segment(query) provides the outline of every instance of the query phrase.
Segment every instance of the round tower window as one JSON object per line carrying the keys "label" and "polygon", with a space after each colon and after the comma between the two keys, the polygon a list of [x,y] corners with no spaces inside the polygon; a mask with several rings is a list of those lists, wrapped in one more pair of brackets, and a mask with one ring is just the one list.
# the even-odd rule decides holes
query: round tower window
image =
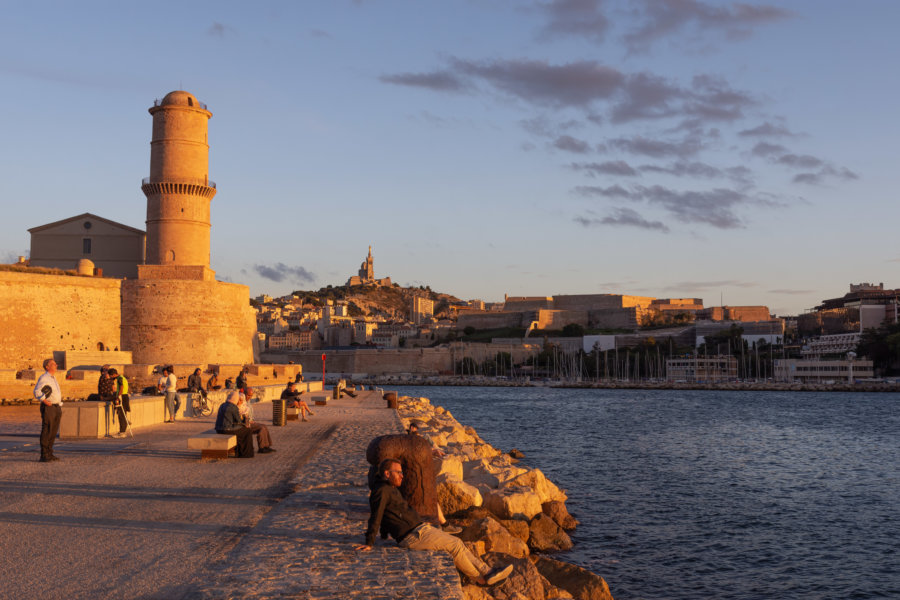
{"label": "round tower window", "polygon": [[93,224],[89,221],[85,221],[83,224],[84,229],[88,230],[91,229],[92,225]]}

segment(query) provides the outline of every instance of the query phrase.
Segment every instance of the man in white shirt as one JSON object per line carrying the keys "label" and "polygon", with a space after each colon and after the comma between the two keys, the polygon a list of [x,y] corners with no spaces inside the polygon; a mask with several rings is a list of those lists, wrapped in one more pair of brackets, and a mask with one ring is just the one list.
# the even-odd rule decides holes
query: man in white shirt
{"label": "man in white shirt", "polygon": [[42,363],[45,371],[38,379],[33,392],[34,398],[41,401],[40,407],[42,426],[40,438],[41,454],[40,462],[48,462],[60,460],[53,453],[53,445],[58,433],[61,417],[62,400],[60,388],[55,376],[57,365],[53,359],[47,359]]}
{"label": "man in white shirt", "polygon": [[176,393],[177,379],[173,371],[173,366],[167,366],[163,372],[166,377],[164,390],[165,394],[165,404],[170,417],[165,423],[174,423],[176,414],[180,406],[180,402]]}

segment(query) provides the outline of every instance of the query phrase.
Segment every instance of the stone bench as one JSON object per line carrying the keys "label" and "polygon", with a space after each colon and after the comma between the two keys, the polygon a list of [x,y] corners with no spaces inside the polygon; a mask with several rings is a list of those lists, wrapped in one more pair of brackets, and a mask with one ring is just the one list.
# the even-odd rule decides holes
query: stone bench
{"label": "stone bench", "polygon": [[295,421],[299,420],[300,416],[300,408],[295,408],[287,407],[285,415],[286,421]]}
{"label": "stone bench", "polygon": [[236,435],[222,434],[216,432],[215,429],[211,429],[189,438],[187,442],[189,449],[197,449],[201,450],[201,458],[227,458],[232,451],[236,448]]}
{"label": "stone bench", "polygon": [[320,406],[327,406],[328,395],[313,395],[311,398],[315,405]]}

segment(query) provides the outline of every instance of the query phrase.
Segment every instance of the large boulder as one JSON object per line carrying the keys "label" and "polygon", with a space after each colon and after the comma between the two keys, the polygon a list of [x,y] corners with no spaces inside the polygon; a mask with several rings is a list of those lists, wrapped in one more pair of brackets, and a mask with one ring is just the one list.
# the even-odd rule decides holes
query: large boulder
{"label": "large boulder", "polygon": [[568,512],[564,502],[558,501],[542,502],[542,512],[550,517],[562,528],[567,531],[575,530],[579,522]]}
{"label": "large boulder", "polygon": [[539,496],[541,503],[553,501],[558,501],[565,502],[567,499],[567,495],[548,479],[544,475],[539,469],[531,469],[517,474],[510,478],[502,479],[504,487],[512,485],[529,487]]}
{"label": "large boulder", "polygon": [[492,597],[485,588],[476,584],[464,584],[462,587],[463,596],[464,600],[493,600]]}
{"label": "large boulder", "polygon": [[500,455],[500,451],[489,444],[485,443],[475,442],[474,445],[474,455],[478,458],[491,458]]}
{"label": "large boulder", "polygon": [[366,455],[367,460],[372,467],[369,474],[369,487],[376,485],[380,477],[378,467],[382,461],[389,458],[399,460],[403,468],[404,476],[400,491],[404,498],[417,513],[427,520],[437,523],[437,497],[434,470],[432,461],[431,444],[418,435],[401,434],[381,436],[372,440],[367,448]]}
{"label": "large boulder", "polygon": [[483,494],[483,505],[502,519],[517,519],[530,521],[533,517],[541,512],[541,504],[539,498],[529,487],[506,487],[500,489],[490,490],[487,494]]}
{"label": "large boulder", "polygon": [[545,584],[544,579],[531,561],[527,558],[513,558],[506,555],[495,553],[488,553],[481,558],[491,567],[499,565],[512,564],[514,568],[512,573],[506,580],[493,586],[488,589],[491,596],[497,600],[546,600]]}
{"label": "large boulder", "polygon": [[529,523],[527,521],[516,519],[497,519],[511,534],[527,543],[530,535]]}
{"label": "large boulder", "polygon": [[457,535],[464,541],[473,542],[484,542],[484,552],[499,552],[520,558],[528,556],[529,552],[527,544],[518,538],[510,534],[508,530],[492,518],[488,517],[474,522]]}
{"label": "large boulder", "polygon": [[463,461],[457,456],[447,454],[443,457],[433,457],[433,465],[436,478],[444,474],[449,474],[460,480],[464,479],[463,470]]}
{"label": "large boulder", "polygon": [[533,518],[529,524],[529,534],[528,544],[531,549],[540,552],[552,552],[572,549],[573,544],[570,538],[560,526],[551,518],[544,513],[540,513]]}
{"label": "large boulder", "polygon": [[603,578],[578,566],[551,559],[543,556],[534,555],[530,558],[540,573],[544,577],[553,585],[567,591],[578,600],[613,600],[608,586]]}
{"label": "large boulder", "polygon": [[480,506],[483,502],[482,496],[477,488],[463,481],[452,474],[445,473],[437,477],[437,501],[445,515],[454,513],[472,506]]}

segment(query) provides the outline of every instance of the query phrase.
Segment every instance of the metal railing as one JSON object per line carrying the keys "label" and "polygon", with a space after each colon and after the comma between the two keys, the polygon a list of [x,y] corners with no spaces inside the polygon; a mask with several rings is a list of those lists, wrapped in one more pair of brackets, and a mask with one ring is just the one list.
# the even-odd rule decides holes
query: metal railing
{"label": "metal railing", "polygon": [[151,177],[146,177],[142,179],[142,186],[151,183],[174,183],[198,185],[204,186],[212,188],[216,188],[216,183],[208,178],[190,178],[168,179],[160,181],[151,182]]}
{"label": "metal railing", "polygon": [[[209,110],[206,104],[198,100],[196,102],[197,106],[205,110]],[[161,106],[161,100],[159,99],[155,99],[153,104],[155,108],[156,107]]]}

